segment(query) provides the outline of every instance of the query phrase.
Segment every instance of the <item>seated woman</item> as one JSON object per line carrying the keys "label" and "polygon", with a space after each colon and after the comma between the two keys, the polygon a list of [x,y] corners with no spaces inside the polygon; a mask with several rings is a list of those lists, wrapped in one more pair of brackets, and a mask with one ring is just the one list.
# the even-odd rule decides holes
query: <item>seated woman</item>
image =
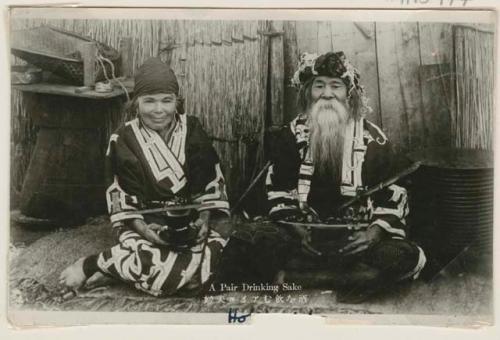
{"label": "seated woman", "polygon": [[[137,71],[135,78],[134,96],[129,106],[138,117],[127,122],[110,137],[106,157],[109,186],[106,192],[107,204],[117,244],[103,252],[80,259],[61,273],[60,283],[72,289],[79,289],[91,278],[109,276],[122,280],[145,292],[157,296],[165,296],[180,293],[192,294],[203,289],[212,278],[228,239],[230,230],[229,209],[224,180],[219,163],[219,159],[208,137],[196,117],[184,114],[178,100],[179,87],[174,72],[159,59],[153,58],[146,61]],[[169,206],[178,208],[166,211]]]}

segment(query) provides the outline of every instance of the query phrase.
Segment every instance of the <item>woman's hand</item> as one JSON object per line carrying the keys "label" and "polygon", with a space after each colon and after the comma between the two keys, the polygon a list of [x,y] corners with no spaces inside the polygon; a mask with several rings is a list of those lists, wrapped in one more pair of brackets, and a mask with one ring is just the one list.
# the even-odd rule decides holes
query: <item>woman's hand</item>
{"label": "woman's hand", "polygon": [[133,229],[143,237],[151,243],[161,245],[168,246],[168,244],[159,237],[158,233],[161,229],[163,227],[155,223],[147,224],[144,220],[138,219],[134,219],[132,222]]}
{"label": "woman's hand", "polygon": [[193,223],[194,226],[199,229],[197,237],[196,242],[199,243],[205,240],[208,235],[209,229],[210,211],[208,210],[204,210],[199,213],[199,218],[194,222]]}

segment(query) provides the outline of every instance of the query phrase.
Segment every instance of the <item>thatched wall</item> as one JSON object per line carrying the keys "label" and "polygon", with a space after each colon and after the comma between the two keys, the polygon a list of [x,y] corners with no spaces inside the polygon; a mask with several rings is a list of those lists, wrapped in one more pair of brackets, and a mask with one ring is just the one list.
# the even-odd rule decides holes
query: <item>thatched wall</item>
{"label": "thatched wall", "polygon": [[[146,59],[152,56],[158,56],[170,64],[179,79],[187,113],[198,116],[208,133],[213,138],[214,144],[222,160],[223,169],[229,183],[231,200],[235,200],[249,181],[249,177],[262,162],[262,135],[266,101],[267,49],[267,38],[258,34],[258,30],[265,30],[266,22],[248,21],[192,21],[129,20],[55,20],[32,19],[28,20],[13,20],[11,29],[19,29],[33,27],[46,24],[58,27],[91,37],[118,49],[120,38],[130,36],[133,40],[133,64],[134,70]],[[12,181],[11,188],[14,206],[18,193],[21,189],[25,171],[30,159],[36,132],[26,108],[29,106],[29,95],[16,91],[12,91],[12,160],[11,165]],[[109,126],[104,127],[108,132],[116,128],[121,112],[109,112]],[[13,60],[14,64],[23,62],[18,60]]]}
{"label": "thatched wall", "polygon": [[453,139],[455,147],[493,150],[494,102],[494,45],[495,39],[493,31],[483,30],[470,27],[463,27],[459,26],[454,29],[455,63],[457,72],[456,91],[456,107],[451,118]]}
{"label": "thatched wall", "polygon": [[[266,124],[279,124],[290,120],[296,115],[295,90],[289,86],[289,80],[295,71],[298,55],[303,51],[323,53],[332,50],[343,50],[359,69],[374,112],[368,118],[382,127],[400,154],[425,146],[442,146],[455,145],[460,147],[491,148],[493,107],[493,34],[470,28],[453,29],[453,24],[405,22],[401,23],[288,21],[280,22],[236,21],[92,20],[13,20],[12,29],[49,24],[89,36],[117,48],[121,37],[133,37],[133,61],[134,69],[150,56],[158,56],[171,65],[178,76],[186,103],[186,112],[198,116],[211,137],[220,156],[230,189],[230,198],[235,201],[263,163],[262,136]],[[36,130],[29,118],[29,95],[13,91],[12,96],[12,191],[14,195],[20,190],[33,145]],[[108,126],[102,128],[109,132],[119,123],[122,113],[110,108]],[[270,29],[283,34],[264,35]],[[455,104],[455,93],[460,95]]]}

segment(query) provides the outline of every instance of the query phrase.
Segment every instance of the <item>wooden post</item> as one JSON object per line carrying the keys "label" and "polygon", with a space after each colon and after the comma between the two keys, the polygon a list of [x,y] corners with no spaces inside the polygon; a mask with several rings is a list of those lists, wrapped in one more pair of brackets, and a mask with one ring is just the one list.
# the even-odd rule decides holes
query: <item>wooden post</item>
{"label": "wooden post", "polygon": [[[262,106],[260,107],[260,111],[264,115],[263,120],[265,123],[266,127],[272,125],[270,114],[271,99],[268,93],[268,80],[270,68],[269,67],[269,40],[265,35],[260,35],[259,38],[259,62],[260,68],[259,72],[260,80],[260,87],[262,90],[261,97],[265,100],[261,100]],[[262,20],[258,22],[258,31],[267,31],[269,26],[267,21]]]}
{"label": "wooden post", "polygon": [[298,113],[296,105],[297,89],[291,85],[291,80],[298,66],[299,54],[298,49],[296,29],[296,21],[286,21],[284,24],[284,113],[283,115],[285,123],[292,120]]}
{"label": "wooden post", "polygon": [[131,78],[133,75],[133,60],[132,41],[132,37],[125,37],[120,40],[120,44],[121,64],[122,75],[126,78]]}
{"label": "wooden post", "polygon": [[84,42],[79,46],[79,50],[81,54],[84,66],[84,86],[92,86],[95,84],[96,72],[96,64],[97,46],[95,42]]}
{"label": "wooden post", "polygon": [[[280,34],[269,36],[270,42],[270,75],[271,107],[271,120],[273,125],[282,125],[284,122],[283,110],[284,94],[284,70],[283,65],[284,61],[283,48],[283,36]],[[282,32],[283,30],[283,21],[271,21],[270,27],[271,31]]]}

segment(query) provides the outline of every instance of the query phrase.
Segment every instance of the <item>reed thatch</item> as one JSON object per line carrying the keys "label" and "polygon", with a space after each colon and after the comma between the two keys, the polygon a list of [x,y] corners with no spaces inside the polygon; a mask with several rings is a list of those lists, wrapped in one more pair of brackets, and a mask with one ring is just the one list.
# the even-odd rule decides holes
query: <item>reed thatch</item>
{"label": "reed thatch", "polygon": [[[111,20],[81,19],[73,20],[19,19],[11,21],[11,29],[29,28],[47,24],[88,36],[118,49],[121,37],[131,37],[133,42],[133,71],[150,56],[158,56],[172,67],[178,77],[185,103],[186,112],[197,116],[211,137],[220,156],[230,191],[230,199],[235,201],[262,164],[263,146],[264,116],[268,113],[266,93],[268,74],[268,38],[257,32],[268,29],[268,23],[263,21],[169,20]],[[457,147],[492,149],[493,107],[493,35],[473,28],[457,26],[455,30],[456,108],[451,114],[452,139]],[[12,91],[12,105],[11,192],[15,202],[16,193],[20,191],[35,139],[36,129],[31,120],[28,107],[30,95],[16,91]],[[131,118],[124,115],[120,105],[115,104],[103,109],[107,116],[107,125],[103,127],[104,140],[123,120]],[[21,60],[12,57],[12,64],[23,64]]]}
{"label": "reed thatch", "polygon": [[494,64],[494,33],[476,29],[472,27],[456,26],[454,30],[455,50],[456,88],[456,110],[452,113],[451,122],[453,139],[457,148],[485,149],[491,150],[493,146],[494,105],[493,107],[494,94],[493,90],[495,73]]}
{"label": "reed thatch", "polygon": [[[79,19],[72,20],[19,19],[11,21],[11,29],[18,29],[36,27],[42,25],[50,25],[85,35],[118,49],[121,37],[131,37],[133,41],[133,71],[146,59],[153,56],[158,56],[171,65],[178,78],[185,101],[186,112],[197,116],[213,140],[222,162],[230,190],[230,199],[235,200],[249,181],[249,177],[262,162],[262,136],[264,120],[266,87],[263,83],[261,60],[267,57],[260,48],[261,39],[268,39],[257,34],[261,22],[246,21],[134,20],[113,20]],[[12,91],[12,187],[19,192],[34,143],[35,129],[26,110],[29,95],[16,91]],[[116,106],[108,111],[108,126],[104,127],[108,135],[126,118],[123,111],[116,112]],[[13,57],[12,64],[22,64],[23,62]]]}

